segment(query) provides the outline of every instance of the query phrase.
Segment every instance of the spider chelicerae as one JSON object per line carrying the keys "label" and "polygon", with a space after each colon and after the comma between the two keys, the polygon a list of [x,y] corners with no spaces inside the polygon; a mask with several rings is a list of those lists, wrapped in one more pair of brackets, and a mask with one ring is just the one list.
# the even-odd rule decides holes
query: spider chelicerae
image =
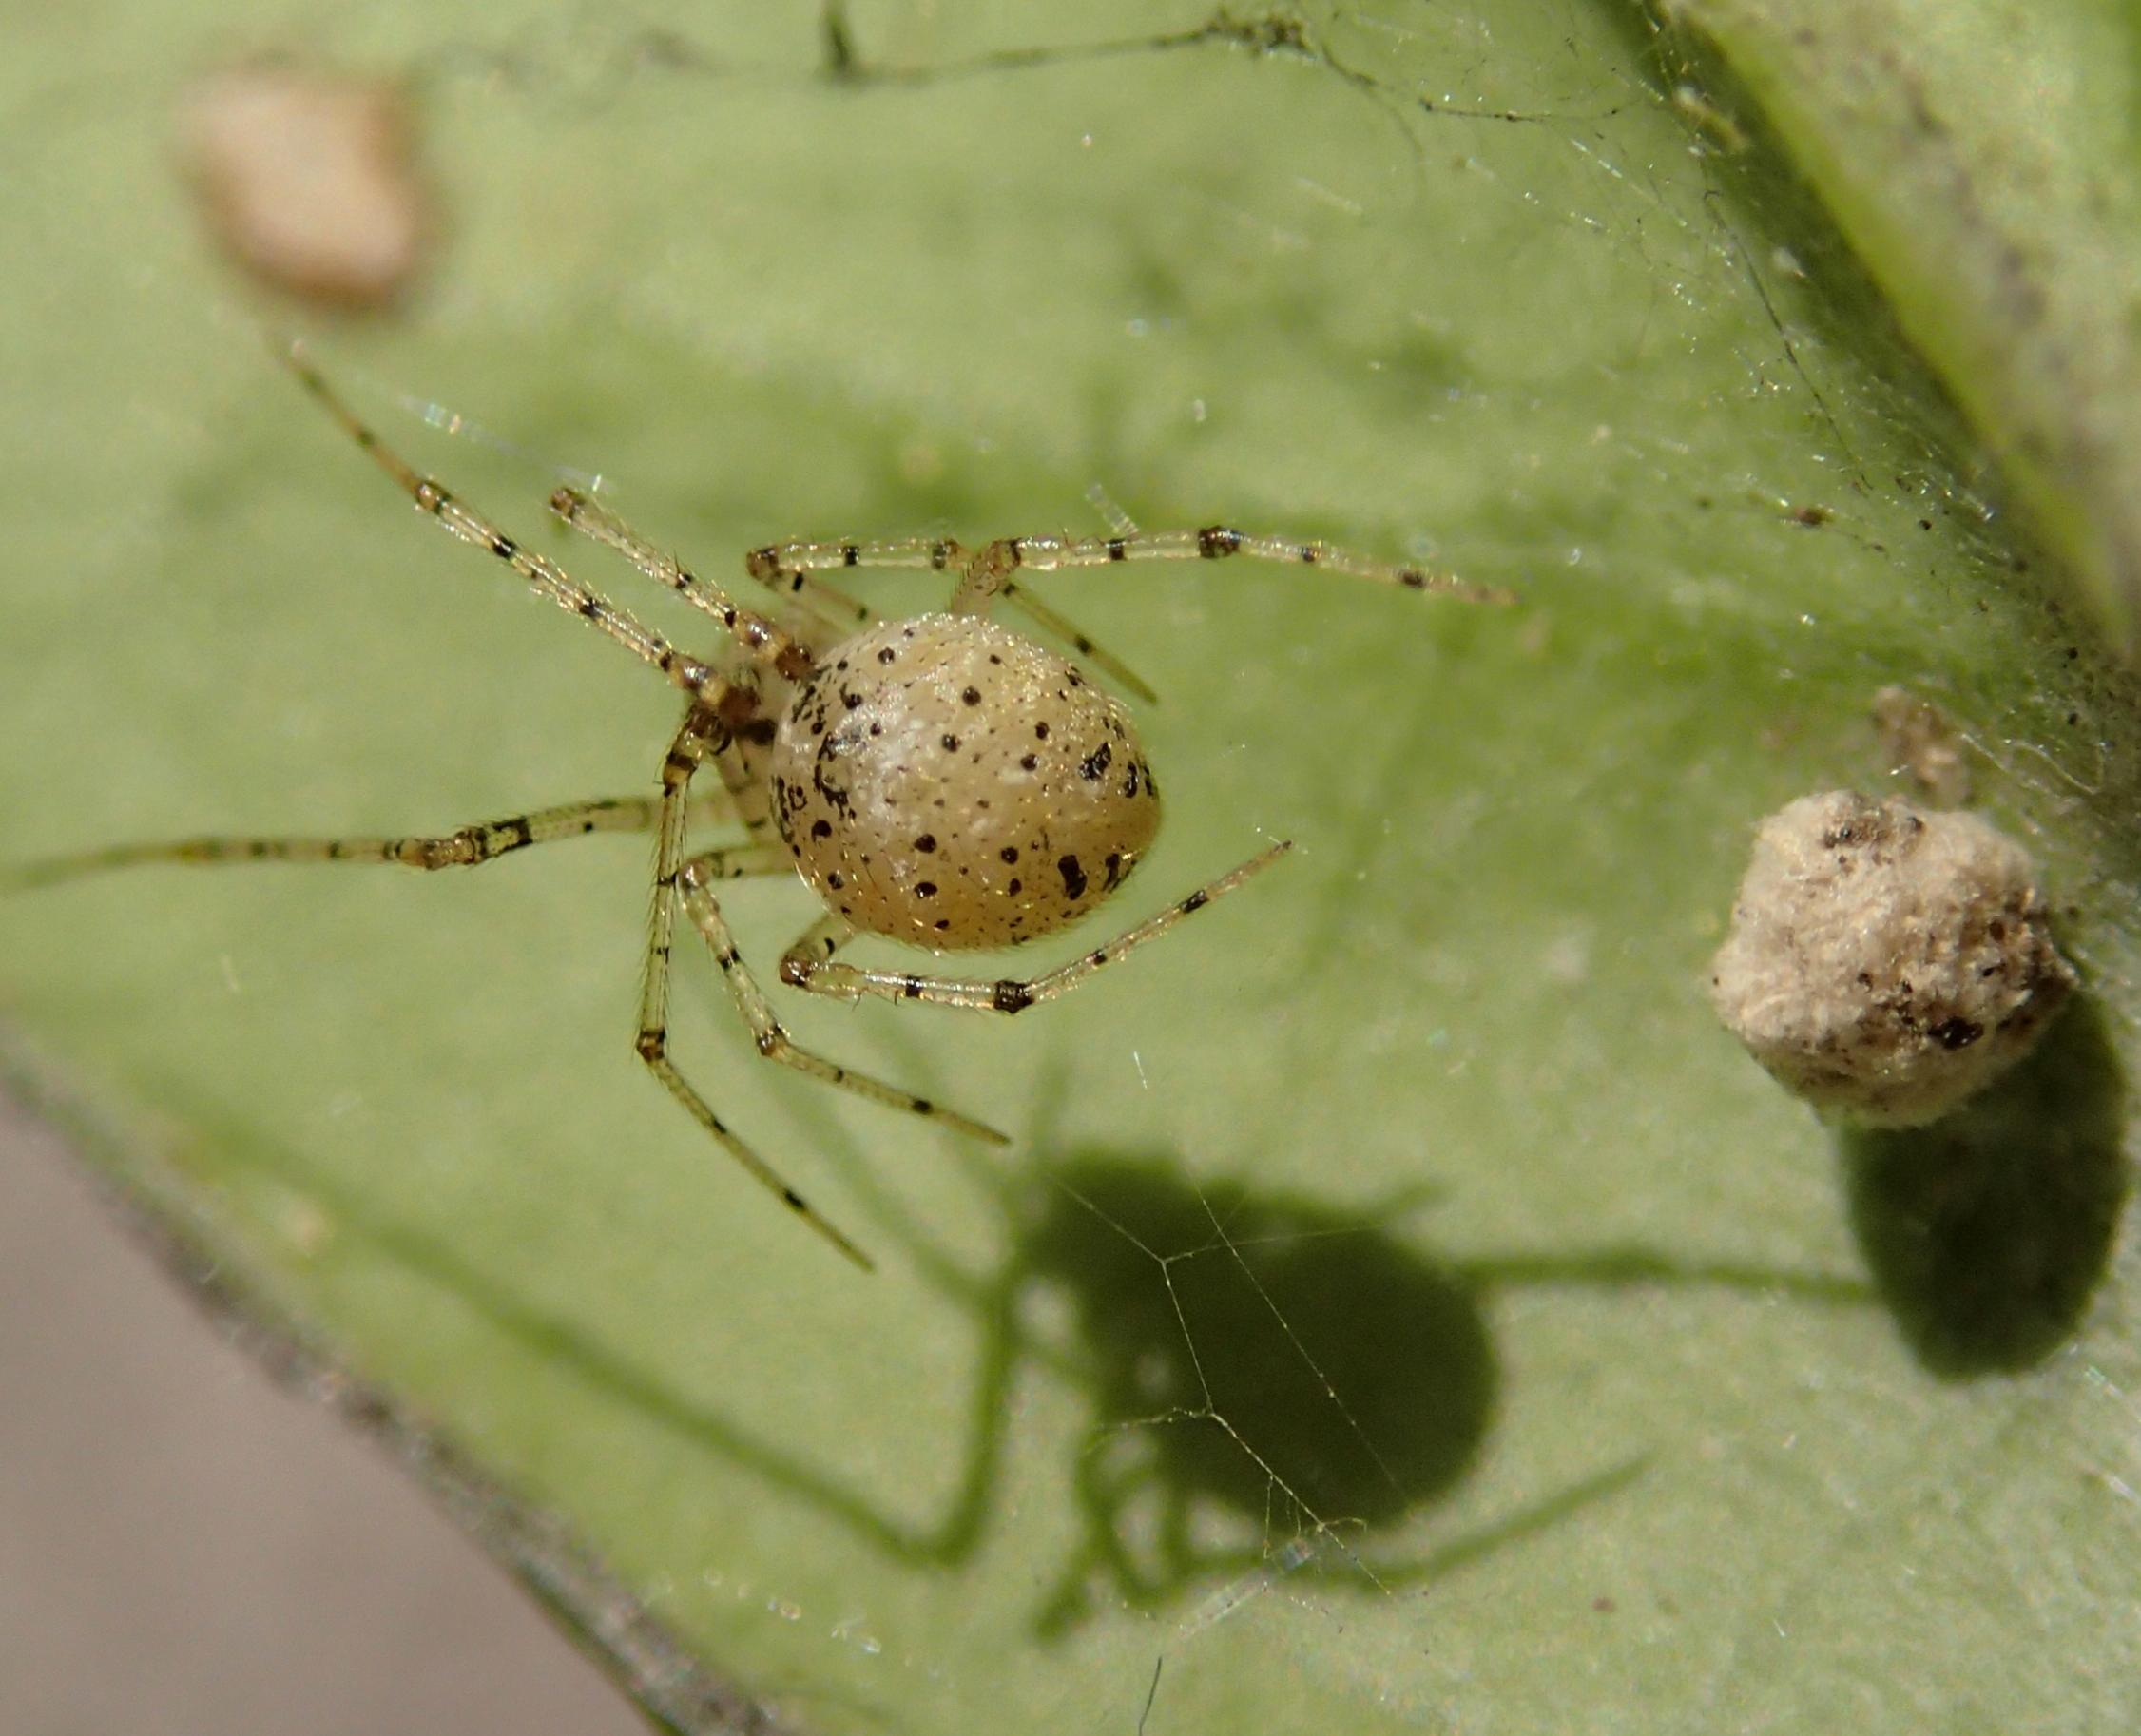
{"label": "spider chelicerae", "polygon": [[[635,1043],[639,1056],[700,1126],[759,1182],[858,1266],[872,1262],[729,1127],[669,1057],[668,1014],[673,936],[680,909],[708,949],[762,1056],[849,1092],[993,1143],[1009,1143],[998,1130],[800,1047],[790,1038],[734,941],[714,888],[725,879],[795,872],[822,898],[826,913],[781,955],[781,983],[850,1002],[870,996],[1010,1014],[1063,993],[1242,884],[1291,847],[1282,840],[1072,960],[1032,977],[974,979],[855,965],[835,956],[853,938],[873,935],[942,953],[1016,945],[1085,918],[1127,879],[1158,830],[1160,790],[1123,707],[1062,654],[990,617],[1004,603],[1135,696],[1153,697],[1134,675],[1034,596],[1013,574],[1142,561],[1250,558],[1312,566],[1407,588],[1501,603],[1509,594],[1421,568],[1385,563],[1327,545],[1209,528],[1146,533],[1110,508],[1107,537],[1012,536],[971,549],[952,540],[792,541],[751,550],[743,571],[770,595],[754,609],[655,547],[582,492],[560,487],[549,501],[557,516],[722,623],[730,645],[711,660],[690,655],[412,468],[348,408],[298,345],[285,355],[295,376],[424,514],[503,562],[536,592],[588,622],[683,690],[685,712],[662,762],[659,795],[578,801],[421,838],[216,838],[121,845],[40,864],[13,877],[16,888],[150,863],[368,862],[433,870],[480,864],[530,846],[602,831],[653,834],[653,903]],[[889,620],[824,580],[827,569],[921,569],[956,575],[942,611]],[[700,852],[685,848],[694,777],[710,765],[722,783],[719,807],[742,839]]]}

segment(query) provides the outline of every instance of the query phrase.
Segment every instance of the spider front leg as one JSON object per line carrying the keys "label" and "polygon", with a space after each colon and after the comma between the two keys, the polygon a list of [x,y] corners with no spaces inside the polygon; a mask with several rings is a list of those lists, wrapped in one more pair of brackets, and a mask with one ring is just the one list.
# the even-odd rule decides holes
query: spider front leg
{"label": "spider front leg", "polygon": [[[814,575],[832,568],[947,571],[966,569],[974,558],[964,546],[954,540],[913,537],[872,541],[792,541],[761,547],[745,554],[746,573],[778,591],[812,589],[845,606],[857,626],[867,626],[877,617],[866,608]],[[993,593],[1021,609],[1042,630],[1071,648],[1138,699],[1152,703],[1158,696],[1135,672],[1068,620],[1005,576]]]}
{"label": "spider front leg", "polygon": [[[631,528],[622,518],[577,489],[563,486],[552,492],[550,509],[570,528],[619,552],[646,575],[722,622],[743,649],[759,661],[769,664],[790,680],[808,674],[814,646],[797,643],[767,617],[739,608],[722,587],[702,577]],[[842,599],[856,609],[861,608],[851,599]],[[831,626],[820,618],[820,627]]]}
{"label": "spider front leg", "polygon": [[721,684],[709,665],[682,652],[598,591],[579,582],[550,561],[525,549],[434,478],[421,475],[355,414],[307,358],[301,344],[293,344],[283,353],[286,365],[324,410],[414,503],[455,537],[486,550],[516,573],[534,592],[585,620],[664,674],[675,685],[691,695],[719,690]]}
{"label": "spider front leg", "polygon": [[[254,863],[344,863],[398,865],[428,871],[482,864],[530,846],[600,832],[641,833],[654,830],[659,812],[658,799],[632,797],[581,801],[464,826],[445,835],[399,837],[287,837],[215,836],[116,845],[0,873],[0,889],[24,890],[118,869],[163,864],[217,866]],[[709,812],[723,812],[730,805],[724,793],[704,803]]]}
{"label": "spider front leg", "polygon": [[1010,537],[989,543],[968,560],[949,606],[954,614],[986,615],[994,600],[1012,593],[1012,571],[1024,569],[1042,571],[1144,561],[1213,560],[1242,555],[1275,563],[1312,566],[1407,589],[1438,592],[1473,602],[1506,606],[1514,602],[1514,594],[1500,588],[1473,584],[1445,571],[1382,561],[1319,541],[1301,541],[1247,533],[1223,525],[1188,531],[1142,532],[1121,518],[1118,532],[1107,537],[1071,538],[1053,536]]}
{"label": "spider front leg", "polygon": [[[724,876],[723,857],[735,854],[716,852],[685,860],[680,878],[685,911],[709,948],[739,1010],[753,1033],[759,1054],[883,1106],[934,1120],[959,1131],[1001,1146],[1011,1142],[1004,1133],[866,1074],[848,1069],[796,1044],[779,1021],[737,949],[710,884]],[[740,872],[779,872],[791,868],[785,846],[777,843],[748,848],[767,852],[763,868],[743,869]]]}
{"label": "spider front leg", "polygon": [[836,917],[818,923],[782,956],[781,979],[798,988],[849,1001],[874,996],[897,1001],[920,1001],[975,1011],[1011,1014],[1065,993],[1237,888],[1292,848],[1291,840],[1282,840],[1186,897],[1076,959],[1034,978],[962,979],[871,969],[840,963],[832,956],[857,931]]}
{"label": "spider front leg", "polygon": [[684,841],[690,782],[700,767],[727,744],[728,731],[713,708],[719,698],[718,686],[703,703],[695,703],[664,759],[653,895],[635,1050],[654,1076],[730,1157],[849,1260],[866,1271],[875,1264],[860,1248],[824,1218],[762,1158],[731,1130],[668,1058],[668,1001],[675,913],[685,859]]}

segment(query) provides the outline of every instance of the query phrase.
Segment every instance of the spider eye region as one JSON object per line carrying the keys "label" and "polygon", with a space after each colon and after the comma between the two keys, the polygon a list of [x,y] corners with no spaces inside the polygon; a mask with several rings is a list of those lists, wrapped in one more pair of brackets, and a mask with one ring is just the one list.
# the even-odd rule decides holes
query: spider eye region
{"label": "spider eye region", "polygon": [[981,618],[935,614],[880,624],[828,652],[796,690],[779,723],[772,762],[774,816],[798,871],[828,905],[861,930],[942,952],[1008,946],[1067,926],[1098,906],[1128,875],[1158,831],[1161,804],[1143,750],[1122,707],[1066,659],[1013,630]]}

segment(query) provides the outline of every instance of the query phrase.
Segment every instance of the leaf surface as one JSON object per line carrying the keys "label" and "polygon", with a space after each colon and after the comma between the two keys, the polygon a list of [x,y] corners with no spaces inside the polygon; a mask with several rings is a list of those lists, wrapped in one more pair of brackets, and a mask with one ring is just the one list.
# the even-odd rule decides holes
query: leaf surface
{"label": "leaf surface", "polygon": [[[1009,1155],[969,1148],[757,1064],[708,960],[684,954],[677,1051],[724,1114],[880,1259],[874,1280],[843,1267],[693,1132],[630,1053],[646,855],[600,838],[434,878],[372,869],[145,871],[0,901],[0,990],[18,1079],[67,1081],[125,1134],[104,1153],[511,1493],[557,1515],[714,1672],[801,1731],[1553,1731],[2113,1730],[2133,1725],[2135,1298],[2119,1242],[2134,932],[2134,696],[1995,495],[1977,445],[1895,335],[1880,297],[1737,101],[1678,93],[1685,65],[1613,8],[1344,6],[1263,30],[1137,7],[858,8],[855,77],[829,79],[815,18],[745,6],[453,14],[399,2],[284,21],[291,38],[415,80],[452,228],[439,275],[399,325],[318,337],[322,363],[391,438],[519,535],[686,638],[703,624],[542,519],[559,466],[605,477],[616,507],[710,573],[775,536],[1088,530],[1094,482],[1151,528],[1225,521],[1443,565],[1523,593],[1506,613],[1250,565],[1108,569],[1046,591],[1165,696],[1140,718],[1169,800],[1162,843],[1111,908],[1142,916],[1280,836],[1300,847],[1271,875],[1070,997],[1014,1021],[781,1000],[799,1037],[1012,1130]],[[651,785],[676,708],[663,685],[413,514],[271,364],[177,191],[164,118],[185,73],[239,44],[196,7],[48,14],[5,71],[21,170],[0,183],[19,351],[0,784],[10,858],[201,830],[399,835]],[[1868,711],[1891,682],[1942,706],[1964,738],[1980,805],[2037,850],[2088,991],[2028,1072],[1960,1122],[1914,1139],[1842,1139],[1776,1090],[1711,1019],[1704,988],[1754,820],[1797,794],[1888,779]],[[723,898],[761,974],[814,912],[800,886],[743,882]],[[887,577],[870,594],[898,612],[936,606],[935,580]],[[412,413],[435,400],[489,436],[447,440]]]}

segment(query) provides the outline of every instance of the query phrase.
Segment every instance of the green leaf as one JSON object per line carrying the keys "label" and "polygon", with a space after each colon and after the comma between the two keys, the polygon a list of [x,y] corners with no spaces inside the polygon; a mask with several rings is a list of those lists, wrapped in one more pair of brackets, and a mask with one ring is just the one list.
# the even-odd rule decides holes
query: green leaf
{"label": "green leaf", "polygon": [[[1017,1021],[781,999],[798,1037],[1012,1130],[1008,1155],[973,1148],[758,1065],[709,961],[684,954],[677,1053],[724,1115],[880,1260],[874,1279],[843,1266],[678,1116],[630,1052],[647,871],[640,845],[596,838],[453,876],[360,869],[148,870],[0,899],[0,992],[17,1079],[85,1104],[97,1155],[271,1316],[293,1321],[462,1512],[673,1726],[724,1728],[686,1661],[801,1731],[1562,1730],[2112,1730],[2135,1723],[2136,1327],[2131,1261],[2118,1251],[2134,974],[2136,695],[2003,509],[1967,434],[1751,110],[1615,8],[1346,4],[1262,27],[1180,6],[858,8],[849,77],[828,78],[814,16],[744,6],[452,14],[394,0],[284,24],[283,38],[415,78],[451,226],[439,274],[403,322],[317,336],[320,363],[394,442],[521,536],[683,636],[705,625],[543,518],[557,466],[602,473],[619,509],[711,574],[774,536],[1085,530],[1096,481],[1151,528],[1225,521],[1438,563],[1523,593],[1517,611],[1480,610],[1286,569],[1128,567],[1046,588],[1165,696],[1140,718],[1169,799],[1161,845],[1116,902],[1127,922],[1283,836],[1291,858],[1120,969]],[[0,72],[16,147],[0,196],[17,359],[0,781],[9,859],[203,830],[401,835],[651,785],[678,707],[663,685],[413,513],[261,352],[166,163],[169,105],[187,71],[237,45],[205,8],[48,12]],[[1753,821],[1796,794],[1886,778],[1868,708],[1895,682],[1943,707],[1966,741],[1980,806],[2036,850],[2086,990],[2036,1062],[1961,1121],[1911,1138],[1843,1139],[1782,1094],[1711,1019],[1704,989]],[[723,899],[761,974],[813,912],[800,886],[744,882]],[[446,440],[412,412],[435,399],[490,437]],[[934,608],[938,580],[876,585],[889,609]]]}
{"label": "green leaf", "polygon": [[2137,125],[2132,87],[2141,44],[2131,6],[2079,3],[2042,8],[1986,1],[1961,7],[1887,0],[1839,9],[1803,0],[1674,0],[1666,10],[1708,36],[1753,93],[1919,348],[2083,584],[2092,604],[2131,648],[2141,619],[2141,507],[2131,480],[2141,458],[2140,183],[2133,174]]}

